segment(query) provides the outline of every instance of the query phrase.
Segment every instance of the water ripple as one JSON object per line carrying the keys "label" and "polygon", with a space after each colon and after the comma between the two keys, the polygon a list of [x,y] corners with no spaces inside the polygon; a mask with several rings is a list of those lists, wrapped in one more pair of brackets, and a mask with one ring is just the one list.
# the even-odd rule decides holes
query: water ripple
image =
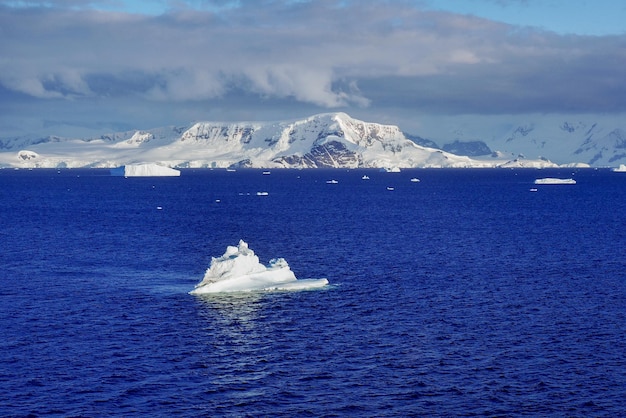
{"label": "water ripple", "polygon": [[[81,176],[0,179],[10,196],[2,195],[1,211],[12,214],[1,249],[7,258],[0,288],[0,320],[4,336],[0,343],[0,416],[315,416],[621,416],[626,409],[622,388],[626,387],[626,284],[621,249],[626,243],[623,227],[625,184],[602,172],[580,172],[576,188],[526,193],[535,173],[522,171],[427,171],[400,173],[395,179],[421,178],[419,187],[397,187],[388,194],[384,180],[369,172],[370,182],[359,182],[362,172],[332,173],[341,180],[337,188],[325,188],[326,173],[289,171],[273,174],[208,172],[180,177],[177,182]],[[333,285],[324,290],[194,297],[186,294],[201,277],[211,258],[241,238],[248,240],[259,255],[286,257],[298,277],[328,277]],[[262,189],[271,192],[261,203],[237,192]],[[153,211],[157,205],[177,210]]]}

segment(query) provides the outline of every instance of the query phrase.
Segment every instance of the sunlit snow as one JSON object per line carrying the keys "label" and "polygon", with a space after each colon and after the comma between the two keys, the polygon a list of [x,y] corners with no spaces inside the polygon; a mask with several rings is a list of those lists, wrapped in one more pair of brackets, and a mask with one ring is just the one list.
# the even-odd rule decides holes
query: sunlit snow
{"label": "sunlit snow", "polygon": [[407,168],[558,167],[546,159],[526,159],[520,157],[511,162],[511,155],[474,157],[452,154],[439,149],[423,147],[408,139],[398,126],[359,121],[342,112],[316,115],[301,120],[278,122],[199,122],[187,127],[171,127],[157,128],[146,131],[129,131],[92,138],[74,139],[53,137],[0,140],[0,167],[41,168],[111,168],[139,162],[157,163],[161,166],[184,168],[380,168],[394,173]]}
{"label": "sunlit snow", "polygon": [[269,265],[265,266],[259,262],[259,259],[244,240],[240,240],[238,246],[228,246],[224,255],[218,258],[212,258],[210,266],[203,279],[190,294],[207,294],[225,292],[286,290],[303,290],[323,287],[328,284],[328,280],[324,278],[320,279],[308,279],[298,280],[286,261],[282,257],[270,260]]}

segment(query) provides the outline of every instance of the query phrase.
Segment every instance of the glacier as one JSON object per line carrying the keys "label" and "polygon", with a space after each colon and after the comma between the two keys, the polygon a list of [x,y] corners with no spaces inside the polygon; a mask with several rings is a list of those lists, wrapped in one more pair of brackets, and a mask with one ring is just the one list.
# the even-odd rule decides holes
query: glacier
{"label": "glacier", "polygon": [[455,144],[469,144],[473,142],[482,142],[493,152],[503,155],[520,155],[535,158],[542,156],[563,165],[576,162],[595,167],[615,167],[626,163],[626,126],[623,114],[533,114],[477,115],[473,114],[420,118],[420,137],[425,137],[435,144],[443,144],[442,148],[449,151],[453,149]]}
{"label": "glacier", "polygon": [[498,153],[480,158],[457,155],[438,149],[416,144],[396,126],[362,121],[339,112],[315,115],[301,120],[277,122],[198,122],[186,127],[166,127],[140,131],[129,131],[85,139],[52,137],[0,140],[0,166],[26,168],[110,168],[141,163],[152,163],[174,168],[378,168],[390,170],[408,168],[559,167],[546,158],[530,159]]}
{"label": "glacier", "polygon": [[298,280],[286,261],[282,258],[271,259],[267,267],[260,263],[258,257],[245,241],[240,240],[237,246],[228,246],[224,254],[217,258],[213,257],[202,281],[189,293],[195,295],[212,294],[226,292],[239,292],[285,290],[305,290],[323,287],[329,284],[327,278],[317,279],[306,279]]}

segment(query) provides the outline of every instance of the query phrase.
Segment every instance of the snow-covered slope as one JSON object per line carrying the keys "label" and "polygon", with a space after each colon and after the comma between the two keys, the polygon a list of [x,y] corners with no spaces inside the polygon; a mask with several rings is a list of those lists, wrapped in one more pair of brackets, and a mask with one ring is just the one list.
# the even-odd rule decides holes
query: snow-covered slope
{"label": "snow-covered slope", "polygon": [[302,120],[273,123],[226,123],[204,122],[183,128],[175,127],[119,133],[86,139],[68,139],[53,137],[35,140],[29,139],[15,139],[0,141],[0,165],[22,167],[102,167],[107,168],[136,163],[156,163],[172,167],[202,167],[313,168],[329,167],[344,168],[474,167],[519,166],[547,167],[555,165],[546,159],[529,160],[498,158],[473,159],[418,145],[406,138],[397,126],[369,123],[354,119],[344,113],[327,113],[313,116]]}
{"label": "snow-covered slope", "polygon": [[[557,163],[581,162],[596,166],[608,166],[615,167],[626,162],[626,118],[622,115],[547,115],[535,114],[523,116],[461,116],[438,120],[425,120],[419,134],[439,144],[454,143],[466,144],[472,141],[483,141],[491,150],[499,152],[503,155],[523,155],[527,158],[545,157]],[[454,152],[454,148],[443,146],[444,149]]]}
{"label": "snow-covered slope", "polygon": [[587,162],[592,165],[613,166],[626,161],[626,130],[618,128],[604,126],[596,122],[573,121],[553,122],[539,120],[534,122],[522,124],[515,127],[497,141],[493,141],[492,146],[496,146],[500,149],[515,149],[530,156],[532,152],[541,154],[558,152],[561,156],[579,161]]}

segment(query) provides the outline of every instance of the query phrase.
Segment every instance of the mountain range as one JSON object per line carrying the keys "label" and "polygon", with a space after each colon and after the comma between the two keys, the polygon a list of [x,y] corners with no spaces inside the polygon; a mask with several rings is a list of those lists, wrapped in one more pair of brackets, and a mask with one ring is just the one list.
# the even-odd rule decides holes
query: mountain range
{"label": "mountain range", "polygon": [[402,132],[399,127],[357,120],[344,113],[325,113],[299,120],[280,122],[239,122],[235,123],[199,122],[183,127],[172,126],[145,130],[121,132],[91,138],[27,137],[0,139],[0,166],[11,167],[47,168],[71,167],[108,168],[130,164],[151,162],[172,167],[249,168],[372,168],[453,167],[457,168],[482,167],[558,167],[545,155],[541,157],[525,158],[523,153],[548,150],[547,143],[562,143],[559,155],[571,158],[561,164],[568,166],[616,166],[626,161],[626,132],[618,128],[608,129],[597,124],[564,122],[557,126],[530,124],[515,127],[503,136],[486,140],[479,138],[467,140],[461,134],[440,146],[433,140]]}

